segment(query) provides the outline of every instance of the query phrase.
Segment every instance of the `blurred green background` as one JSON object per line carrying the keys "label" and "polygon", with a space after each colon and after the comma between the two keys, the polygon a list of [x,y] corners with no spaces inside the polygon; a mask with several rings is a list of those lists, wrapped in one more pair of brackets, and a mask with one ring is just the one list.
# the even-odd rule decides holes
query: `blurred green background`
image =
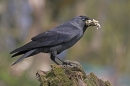
{"label": "blurred green background", "polygon": [[96,27],[89,27],[86,31],[82,39],[71,48],[60,55],[62,59],[74,60],[80,62],[83,66],[87,74],[93,72],[99,77],[104,80],[108,80],[115,86],[129,86],[130,82],[129,83],[130,77],[130,20],[130,0],[0,0],[0,86],[38,86],[39,84],[35,76],[36,70],[49,70],[52,63],[50,59],[48,54],[40,54],[24,60],[14,66],[10,66],[18,57],[11,59],[10,51],[30,41],[32,37],[40,33],[48,30],[66,21],[67,21],[76,16],[85,15],[93,19],[98,20],[101,25],[101,29],[96,30]]}

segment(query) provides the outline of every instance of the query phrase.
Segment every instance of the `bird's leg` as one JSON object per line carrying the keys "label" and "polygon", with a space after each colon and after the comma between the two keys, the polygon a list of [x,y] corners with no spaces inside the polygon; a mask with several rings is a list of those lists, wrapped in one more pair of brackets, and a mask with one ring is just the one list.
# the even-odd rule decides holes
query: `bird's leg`
{"label": "bird's leg", "polygon": [[63,63],[65,61],[61,60],[58,56],[57,59],[61,61]]}
{"label": "bird's leg", "polygon": [[64,61],[60,59],[57,55],[57,51],[54,51],[54,54],[58,60],[60,60],[63,64]]}
{"label": "bird's leg", "polygon": [[57,65],[61,65],[55,60],[55,58],[57,54],[55,51],[53,52],[52,52],[50,57],[52,61],[54,61]]}
{"label": "bird's leg", "polygon": [[51,60],[55,62],[56,64],[60,64],[54,59],[56,58],[62,62],[63,64],[64,61],[60,59],[57,55],[57,51],[55,51],[51,53]]}
{"label": "bird's leg", "polygon": [[55,59],[55,57],[52,53],[50,57],[52,61],[54,61],[58,66],[59,64]]}

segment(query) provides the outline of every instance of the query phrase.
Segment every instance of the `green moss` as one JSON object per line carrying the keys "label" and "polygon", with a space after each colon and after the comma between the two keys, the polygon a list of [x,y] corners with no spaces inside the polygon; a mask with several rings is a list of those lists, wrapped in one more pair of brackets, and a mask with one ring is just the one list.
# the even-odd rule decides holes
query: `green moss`
{"label": "green moss", "polygon": [[[50,86],[72,86],[72,81],[71,83],[70,78],[69,80],[66,74],[65,75],[65,70],[60,66],[55,65],[51,65],[52,69],[52,70],[47,73],[46,76],[42,76],[41,79],[42,77],[42,82],[45,84],[47,84],[47,86],[49,85]],[[58,83],[59,83],[59,84],[58,85]],[[44,84],[44,86],[45,86],[45,85]]]}
{"label": "green moss", "polygon": [[41,85],[39,86],[79,86],[80,83],[81,86],[85,86],[83,85],[88,86],[111,86],[109,82],[108,81],[104,81],[100,79],[97,78],[95,74],[94,76],[94,73],[90,73],[87,77],[86,74],[83,69],[82,66],[79,66],[81,65],[73,62],[73,65],[64,65],[66,66],[60,65],[51,65],[52,69],[50,71],[46,72],[42,73],[44,74],[39,74],[41,79],[40,78]]}
{"label": "green moss", "polygon": [[109,81],[105,81],[106,86],[112,86]]}
{"label": "green moss", "polygon": [[104,81],[100,79],[98,79],[96,75],[93,74],[95,73],[90,73],[84,81],[87,85],[88,86],[111,86],[111,85],[108,81]]}

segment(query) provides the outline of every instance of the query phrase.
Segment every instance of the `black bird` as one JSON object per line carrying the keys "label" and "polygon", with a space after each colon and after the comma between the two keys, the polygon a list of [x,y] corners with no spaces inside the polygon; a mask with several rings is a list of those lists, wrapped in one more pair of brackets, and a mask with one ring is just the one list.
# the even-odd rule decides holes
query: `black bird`
{"label": "black bird", "polygon": [[50,53],[50,57],[52,61],[53,61],[57,64],[60,64],[54,59],[57,58],[60,60],[57,56],[59,54],[63,51],[71,47],[82,37],[84,33],[87,28],[87,27],[92,26],[98,26],[96,27],[100,28],[100,23],[99,25],[98,21],[94,20],[95,19],[91,20],[86,16],[78,16],[74,18],[69,21],[62,24],[48,31],[42,33],[32,38],[30,42],[24,45],[23,46],[12,51],[10,54],[15,54],[11,57],[13,57],[24,54],[24,55],[20,57],[17,61],[12,64],[13,65],[21,61],[21,60],[30,56],[32,56],[42,52],[43,53]]}

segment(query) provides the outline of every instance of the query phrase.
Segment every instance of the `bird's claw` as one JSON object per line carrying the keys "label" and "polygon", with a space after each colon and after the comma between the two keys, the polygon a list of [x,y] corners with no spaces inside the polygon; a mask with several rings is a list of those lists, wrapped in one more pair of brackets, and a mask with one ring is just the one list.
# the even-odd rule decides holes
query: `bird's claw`
{"label": "bird's claw", "polygon": [[66,66],[69,67],[76,67],[81,64],[75,61],[64,60],[66,61],[63,62],[63,66],[66,67]]}

